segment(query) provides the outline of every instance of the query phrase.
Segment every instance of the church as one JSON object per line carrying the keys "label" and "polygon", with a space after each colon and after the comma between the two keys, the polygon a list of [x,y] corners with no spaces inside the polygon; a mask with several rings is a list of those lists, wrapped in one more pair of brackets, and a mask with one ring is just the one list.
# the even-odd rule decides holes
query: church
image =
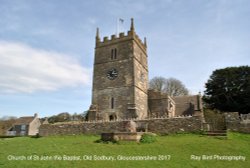
{"label": "church", "polygon": [[136,119],[142,120],[147,118],[168,117],[170,118],[185,115],[202,115],[202,105],[201,96],[199,95],[171,97],[164,93],[158,92],[154,90],[150,90],[148,86],[149,81],[148,76],[148,63],[147,46],[146,37],[142,40],[136,34],[133,17],[131,20],[130,30],[126,33],[119,33],[119,35],[112,35],[111,38],[105,37],[101,40],[98,27],[97,29],[96,36],[94,64],[92,92],[92,102],[87,117],[89,121],[98,120],[113,120]]}

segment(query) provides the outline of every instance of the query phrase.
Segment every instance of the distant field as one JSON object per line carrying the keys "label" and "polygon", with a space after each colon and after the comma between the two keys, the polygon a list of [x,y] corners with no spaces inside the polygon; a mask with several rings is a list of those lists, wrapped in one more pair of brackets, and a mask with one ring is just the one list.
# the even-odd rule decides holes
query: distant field
{"label": "distant field", "polygon": [[[222,139],[214,138],[192,134],[181,134],[166,136],[161,136],[157,137],[157,142],[149,144],[138,144],[133,142],[116,144],[108,143],[110,144],[95,143],[94,141],[99,139],[99,136],[78,135],[76,136],[59,136],[36,138],[23,137],[0,139],[0,167],[47,167],[84,167],[89,168],[94,167],[105,168],[122,167],[126,168],[135,167],[146,168],[161,167],[169,167],[170,168],[175,167],[179,168],[184,167],[186,168],[191,167],[208,167],[217,168],[221,167],[234,168],[247,168],[250,164],[250,134],[229,133],[228,139]],[[240,160],[230,160],[230,156],[241,156],[246,157],[246,161]],[[200,161],[193,159],[198,159],[201,155]],[[106,159],[114,159],[113,161]],[[139,159],[147,159],[145,160],[137,160]],[[227,156],[223,158],[220,156]],[[122,159],[129,159],[127,160],[120,160]]]}

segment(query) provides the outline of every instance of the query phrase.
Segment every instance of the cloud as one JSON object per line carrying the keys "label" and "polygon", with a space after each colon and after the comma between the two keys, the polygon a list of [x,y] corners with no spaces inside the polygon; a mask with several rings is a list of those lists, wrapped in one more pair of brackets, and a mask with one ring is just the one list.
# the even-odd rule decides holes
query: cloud
{"label": "cloud", "polygon": [[67,55],[62,54],[54,52],[37,49],[21,43],[8,42],[4,41],[0,41],[0,92],[3,93],[32,93],[38,91],[54,91],[64,87],[75,87],[81,85],[88,85],[90,82],[90,73],[89,69],[83,67],[74,59]]}

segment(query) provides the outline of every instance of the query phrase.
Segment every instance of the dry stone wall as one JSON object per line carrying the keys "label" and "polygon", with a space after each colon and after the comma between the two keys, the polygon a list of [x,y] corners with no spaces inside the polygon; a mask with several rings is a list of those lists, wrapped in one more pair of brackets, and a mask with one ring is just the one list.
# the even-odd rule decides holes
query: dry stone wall
{"label": "dry stone wall", "polygon": [[[42,136],[59,135],[63,135],[86,134],[96,134],[116,132],[127,132],[127,128],[126,128],[130,121],[128,119],[123,121],[100,122],[89,122],[75,123],[47,124],[41,125],[39,133]],[[162,134],[166,134],[180,132],[193,132],[200,131],[202,127],[202,121],[201,117],[195,116],[193,117],[188,117],[168,118],[164,118],[145,120],[133,120],[136,124],[138,129],[155,133]]]}
{"label": "dry stone wall", "polygon": [[229,112],[224,114],[226,122],[226,126],[228,130],[239,132],[246,133],[250,133],[250,121],[247,117],[245,120],[243,116],[247,116],[250,115],[250,112],[249,114],[241,115],[241,117],[240,117],[238,112]]}

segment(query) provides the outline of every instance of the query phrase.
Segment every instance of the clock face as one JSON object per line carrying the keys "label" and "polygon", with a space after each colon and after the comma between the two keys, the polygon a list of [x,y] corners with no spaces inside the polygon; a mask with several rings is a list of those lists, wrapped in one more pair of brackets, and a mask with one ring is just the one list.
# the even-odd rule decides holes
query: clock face
{"label": "clock face", "polygon": [[110,69],[107,73],[107,78],[111,80],[114,80],[118,75],[118,71],[114,68],[112,69]]}

